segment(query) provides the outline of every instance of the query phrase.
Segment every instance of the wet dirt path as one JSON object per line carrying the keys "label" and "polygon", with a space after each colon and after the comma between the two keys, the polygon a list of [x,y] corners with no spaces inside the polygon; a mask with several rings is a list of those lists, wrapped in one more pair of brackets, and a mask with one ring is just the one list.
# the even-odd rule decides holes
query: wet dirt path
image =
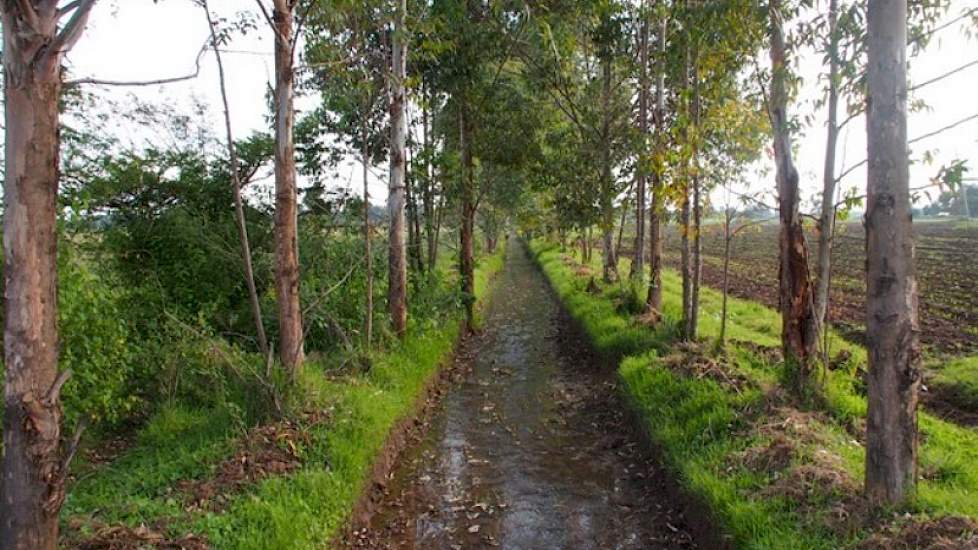
{"label": "wet dirt path", "polygon": [[505,267],[493,290],[483,329],[464,343],[456,360],[459,379],[434,412],[426,435],[404,453],[385,488],[385,496],[369,525],[356,530],[344,545],[361,548],[434,548],[453,549],[495,547],[519,549],[652,548],[695,547],[682,513],[672,507],[662,473],[632,432],[616,396],[612,375],[598,368],[522,245],[511,241]]}

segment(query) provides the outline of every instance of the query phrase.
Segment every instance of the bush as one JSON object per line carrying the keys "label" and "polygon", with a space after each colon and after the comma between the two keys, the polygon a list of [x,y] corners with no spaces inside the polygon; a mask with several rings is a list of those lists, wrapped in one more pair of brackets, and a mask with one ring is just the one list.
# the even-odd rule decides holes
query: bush
{"label": "bush", "polygon": [[69,426],[83,417],[95,424],[115,424],[125,419],[140,407],[141,399],[128,390],[135,370],[134,360],[135,356],[123,308],[125,293],[111,273],[99,273],[69,246],[62,246],[59,261],[60,369],[72,371],[72,377],[63,390],[63,399],[66,422]]}

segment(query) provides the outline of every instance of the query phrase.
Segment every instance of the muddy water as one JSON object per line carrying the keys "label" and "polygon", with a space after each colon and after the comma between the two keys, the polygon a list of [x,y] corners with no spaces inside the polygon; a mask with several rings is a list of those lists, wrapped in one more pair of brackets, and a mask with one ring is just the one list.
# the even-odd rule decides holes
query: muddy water
{"label": "muddy water", "polygon": [[694,546],[681,513],[671,506],[662,474],[630,432],[614,394],[613,378],[598,369],[523,247],[511,242],[506,263],[490,299],[483,330],[465,342],[457,360],[462,374],[460,382],[444,397],[423,440],[405,453],[386,488],[386,495],[370,525],[353,533],[348,546],[376,548],[603,548],[670,548]]}

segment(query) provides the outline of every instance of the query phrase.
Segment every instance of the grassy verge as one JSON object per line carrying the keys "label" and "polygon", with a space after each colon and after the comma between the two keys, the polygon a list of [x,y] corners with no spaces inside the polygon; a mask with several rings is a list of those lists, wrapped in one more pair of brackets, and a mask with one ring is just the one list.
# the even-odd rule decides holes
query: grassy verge
{"label": "grassy verge", "polygon": [[[570,313],[581,323],[600,353],[621,358],[619,372],[625,392],[645,422],[649,434],[662,450],[664,459],[688,494],[705,505],[722,531],[739,548],[835,548],[877,544],[883,546],[925,535],[967,537],[975,525],[968,520],[948,523],[940,516],[978,517],[978,471],[969,466],[978,460],[978,433],[921,413],[920,426],[923,437],[919,493],[909,517],[871,514],[860,496],[864,456],[862,437],[866,405],[855,370],[865,363],[865,351],[832,334],[833,350],[844,351],[839,369],[829,373],[824,382],[826,401],[818,410],[803,409],[780,389],[779,365],[775,350],[779,345],[780,318],[777,313],[756,303],[730,298],[727,353],[718,356],[707,346],[674,346],[672,325],[680,313],[681,282],[675,272],[664,273],[664,321],[656,331],[643,324],[632,306],[634,290],[626,283],[588,292],[588,280],[599,270],[579,264],[549,244],[537,240],[530,247]],[[701,294],[700,334],[704,341],[715,340],[719,332],[720,293],[704,288]]]}
{"label": "grassy verge", "polygon": [[[240,446],[243,430],[232,414],[177,404],[164,408],[140,431],[132,447],[107,465],[81,464],[63,511],[64,523],[76,541],[105,530],[107,525],[148,526],[167,537],[178,538],[191,533],[202,536],[215,548],[325,548],[346,521],[369,476],[374,461],[394,424],[411,413],[422,390],[449,357],[459,336],[462,309],[455,307],[446,319],[414,321],[405,340],[373,355],[369,370],[336,375],[333,361],[325,358],[308,362],[286,424],[290,437],[274,443],[286,449],[299,465],[282,476],[274,471],[253,483],[247,483],[205,507],[188,496],[185,482],[215,477]],[[476,273],[476,296],[482,301],[487,294],[491,277],[503,267],[503,250],[482,259]],[[302,419],[307,411],[318,411],[325,421],[305,424]]]}

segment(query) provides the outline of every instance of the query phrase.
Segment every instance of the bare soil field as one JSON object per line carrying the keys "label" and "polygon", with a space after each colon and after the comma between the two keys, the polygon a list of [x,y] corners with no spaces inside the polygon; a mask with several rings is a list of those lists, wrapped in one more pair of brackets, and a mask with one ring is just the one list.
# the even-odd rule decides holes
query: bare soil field
{"label": "bare soil field", "polygon": [[[920,289],[921,342],[931,351],[952,355],[972,354],[978,352],[978,262],[978,226],[948,220],[915,222],[918,285]],[[859,221],[842,225],[832,253],[834,263],[829,321],[853,340],[862,342],[865,311],[864,248],[864,229]],[[777,307],[778,269],[778,225],[770,223],[740,232],[732,243],[729,282],[732,295],[756,300],[773,307]],[[716,288],[722,287],[723,242],[722,225],[714,224],[703,227],[704,283]],[[679,266],[679,236],[674,227],[668,231],[665,246],[667,260],[674,268]],[[814,256],[814,236],[810,236],[809,245]]]}

